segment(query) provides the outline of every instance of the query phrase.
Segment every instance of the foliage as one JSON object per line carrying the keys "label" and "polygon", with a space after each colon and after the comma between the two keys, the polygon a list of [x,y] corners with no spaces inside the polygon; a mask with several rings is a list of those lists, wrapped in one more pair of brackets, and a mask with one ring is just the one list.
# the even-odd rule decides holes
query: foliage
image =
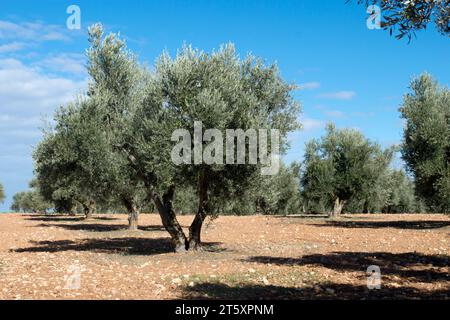
{"label": "foliage", "polygon": [[405,122],[405,126],[402,150],[402,156],[409,170],[414,175],[416,192],[432,210],[450,212],[450,89],[441,87],[429,74],[422,74],[421,76],[413,80],[411,84],[411,92],[405,95],[400,111]]}
{"label": "foliage", "polygon": [[407,213],[420,212],[420,205],[417,201],[415,197],[414,183],[411,181],[403,170],[391,170],[389,174],[389,180],[387,186],[389,193],[388,201],[387,201],[382,209],[382,212],[391,213]]}
{"label": "foliage", "polygon": [[300,184],[300,165],[294,162],[288,167],[282,164],[280,171],[277,175],[268,176],[264,179],[262,184],[258,186],[258,191],[256,201],[257,210],[265,214],[278,214],[282,215],[291,214],[296,214],[300,212],[301,203]]}
{"label": "foliage", "polygon": [[308,212],[323,208],[330,210],[334,201],[342,202],[345,207],[354,211],[365,206],[367,212],[372,205],[368,203],[368,199],[381,201],[385,197],[382,193],[384,188],[382,184],[394,151],[392,148],[382,150],[380,146],[366,139],[360,132],[350,129],[337,130],[331,123],[327,128],[326,135],[319,140],[314,139],[308,143],[306,147],[302,180],[302,190]]}
{"label": "foliage", "polygon": [[84,205],[93,200],[101,201],[105,199],[103,192],[107,187],[107,180],[110,170],[108,158],[105,157],[106,151],[105,137],[98,129],[99,122],[94,105],[87,101],[79,100],[58,111],[55,117],[55,128],[50,132],[46,132],[44,139],[38,146],[34,154],[36,178],[43,196],[47,201],[66,200],[74,200]]}
{"label": "foliage", "polygon": [[0,182],[0,203],[2,203],[3,202],[5,198],[5,194],[4,189],[2,184]]}
{"label": "foliage", "polygon": [[10,209],[16,212],[37,213],[45,213],[52,208],[52,204],[44,199],[39,191],[38,186],[36,180],[30,181],[30,186],[31,190],[17,193],[13,196],[13,202]]}
{"label": "foliage", "polygon": [[[450,36],[450,0],[357,0],[357,4],[365,4],[366,7],[373,4],[379,4],[381,8],[383,17],[382,26],[385,29],[389,29],[391,34],[397,30],[396,38],[401,39],[406,35],[410,41],[416,31],[424,29],[434,20],[436,27],[440,33],[446,36]],[[347,0],[349,3],[351,0]]]}

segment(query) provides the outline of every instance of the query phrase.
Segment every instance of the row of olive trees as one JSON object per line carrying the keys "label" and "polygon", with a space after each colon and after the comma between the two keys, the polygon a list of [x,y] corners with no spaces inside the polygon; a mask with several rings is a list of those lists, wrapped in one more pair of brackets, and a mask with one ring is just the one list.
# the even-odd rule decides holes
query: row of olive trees
{"label": "row of olive trees", "polygon": [[[172,134],[176,129],[185,129],[194,137],[194,121],[202,121],[204,128],[215,128],[222,132],[228,129],[277,128],[281,134],[281,151],[287,150],[286,134],[300,127],[297,121],[299,108],[291,96],[292,86],[285,82],[274,65],[267,66],[251,55],[241,61],[230,44],[209,55],[185,46],[174,59],[165,54],[160,57],[151,71],[141,66],[115,34],[104,36],[101,25],[94,25],[89,31],[91,46],[88,52],[88,69],[91,79],[88,92],[67,106],[59,108],[55,116],[55,126],[46,130],[44,139],[35,150],[36,189],[45,201],[52,202],[56,211],[75,212],[80,206],[88,219],[98,207],[107,208],[123,207],[129,211],[129,229],[137,229],[139,213],[145,208],[151,208],[159,213],[164,226],[171,236],[175,249],[181,251],[200,248],[201,229],[206,216],[221,213],[239,214],[258,212],[266,214],[329,211],[336,215],[343,211],[350,212],[405,212],[414,211],[421,202],[414,197],[414,187],[404,172],[390,169],[394,148],[383,149],[354,130],[338,130],[331,125],[322,139],[309,142],[302,165],[282,166],[279,174],[271,177],[260,176],[260,165],[194,164],[175,165],[170,157],[173,145]],[[428,96],[438,100],[436,110],[448,107],[448,92],[434,84],[434,93],[415,99],[405,98],[405,111],[412,101],[421,108],[427,108]],[[186,236],[177,219],[177,213],[196,211],[195,217]],[[407,129],[402,152],[417,183],[420,178],[406,155],[410,134]],[[437,201],[445,199],[446,178],[432,184],[443,194]],[[448,133],[448,111],[438,122],[445,119],[443,130]],[[202,141],[204,149],[215,154],[217,149],[205,148],[211,141]],[[446,163],[437,168],[445,176]],[[416,184],[416,193],[423,196]],[[412,128],[417,129],[419,124],[413,123]],[[448,153],[444,153],[443,159],[448,159]],[[413,121],[406,113],[407,121]]]}
{"label": "row of olive trees", "polygon": [[[435,160],[433,154],[444,156],[448,139],[438,139],[448,133],[448,115],[448,103],[444,99],[448,93],[437,85],[428,75],[423,75],[412,82],[413,93],[406,96],[402,109],[404,114],[409,109],[409,115],[404,115],[409,121],[405,133],[405,142],[402,150],[406,161],[413,174],[412,160],[406,155],[415,155],[424,159],[420,165],[427,166],[425,170],[419,170],[418,173],[435,171],[433,178],[439,181],[438,189],[430,191],[436,183],[423,183],[424,177],[416,178],[417,196],[413,182],[402,170],[394,170],[390,168],[391,159],[397,147],[382,150],[377,144],[368,140],[356,130],[338,130],[330,124],[325,135],[321,140],[313,140],[308,143],[302,169],[296,162],[289,167],[282,165],[279,175],[260,178],[257,183],[251,183],[248,188],[233,191],[240,197],[218,198],[213,206],[216,212],[224,214],[253,214],[257,212],[265,214],[289,214],[303,212],[330,212],[336,216],[344,209],[348,212],[416,212],[425,210],[425,202],[430,210],[446,210],[445,202],[448,198],[442,193],[447,190],[441,187],[446,176],[436,176],[443,169],[429,165],[439,163],[445,167],[445,158]],[[195,211],[195,189],[188,185],[179,185],[174,201],[176,211],[182,213],[191,213]],[[426,134],[434,133],[434,141],[439,143],[443,152],[434,152],[429,149],[431,136],[422,137],[420,141],[412,136],[411,127],[418,132],[421,125]],[[119,212],[127,207],[125,202],[120,206],[120,201],[102,202],[103,208]],[[435,119],[438,123],[428,124],[420,117],[412,117],[412,112],[419,112],[428,119]],[[38,197],[27,197],[37,201],[34,207],[39,207],[42,202]],[[151,211],[155,208],[150,202],[145,209]],[[23,208],[34,208],[29,204]],[[422,95],[419,101],[417,94]]]}
{"label": "row of olive trees", "polygon": [[46,213],[53,208],[54,204],[51,202],[44,199],[39,190],[38,185],[36,180],[32,180],[29,184],[30,190],[16,193],[13,197],[13,201],[10,209],[16,212],[35,213]]}
{"label": "row of olive trees", "polygon": [[[287,133],[300,127],[297,121],[299,108],[291,96],[292,87],[282,79],[275,65],[265,65],[261,60],[249,55],[243,60],[239,58],[232,45],[227,45],[211,55],[185,46],[174,59],[165,54],[160,57],[151,71],[141,66],[115,34],[104,36],[100,24],[89,29],[88,69],[91,79],[87,95],[58,110],[55,117],[55,126],[47,130],[45,137],[34,153],[36,175],[40,192],[46,200],[57,201],[62,208],[69,209],[76,204],[82,205],[88,219],[98,205],[119,199],[129,212],[130,228],[136,228],[138,215],[142,207],[151,202],[171,237],[176,251],[200,249],[202,225],[206,216],[216,213],[220,204],[239,196],[242,190],[254,188],[261,180],[260,165],[204,164],[200,165],[188,164],[176,166],[171,159],[172,133],[177,129],[186,129],[193,137],[194,121],[202,121],[204,128],[215,128],[222,132],[228,129],[279,129],[282,151],[286,150]],[[186,236],[177,219],[174,200],[179,189],[191,190],[196,201],[196,214]],[[201,141],[205,147],[208,141]]]}
{"label": "row of olive trees", "polygon": [[338,130],[333,125],[329,125],[325,135],[320,139],[315,139],[306,144],[305,157],[303,163],[303,173],[301,177],[302,193],[306,210],[312,212],[329,212],[334,216],[339,216],[342,211],[351,212],[412,212],[416,210],[417,206],[414,195],[414,186],[403,171],[393,170],[390,166],[396,147],[388,148],[384,150],[377,144],[364,137],[359,131],[351,129]]}
{"label": "row of olive trees", "polygon": [[[313,140],[307,144],[303,164],[301,180],[303,203],[308,211],[330,211],[334,215],[339,215],[342,210],[349,212],[421,212],[425,211],[440,212],[450,212],[450,89],[440,86],[429,74],[424,74],[411,81],[411,91],[405,97],[399,111],[405,121],[404,138],[401,146],[382,150],[379,145],[370,141],[357,131],[348,129],[338,130],[331,124],[327,129],[326,135],[319,140]],[[411,178],[407,176],[405,172],[391,169],[390,165],[393,154],[398,150],[401,154]]]}

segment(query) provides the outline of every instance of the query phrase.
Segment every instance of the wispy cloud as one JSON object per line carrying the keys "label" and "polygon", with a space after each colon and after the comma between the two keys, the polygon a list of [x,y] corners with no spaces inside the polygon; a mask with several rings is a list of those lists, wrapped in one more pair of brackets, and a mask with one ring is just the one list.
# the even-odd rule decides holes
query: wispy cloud
{"label": "wispy cloud", "polygon": [[311,90],[318,89],[320,87],[320,83],[318,82],[306,82],[308,83],[304,83],[300,84],[297,86],[299,90]]}
{"label": "wispy cloud", "polygon": [[324,93],[317,96],[319,98],[324,99],[343,100],[349,100],[353,99],[356,95],[356,92],[352,91],[337,91],[339,92],[334,92]]}
{"label": "wispy cloud", "polygon": [[325,122],[321,120],[309,118],[305,117],[305,118],[300,119],[301,124],[302,124],[304,132],[305,131],[310,131],[320,129],[324,127],[325,126]]}
{"label": "wispy cloud", "polygon": [[25,48],[26,47],[25,43],[19,42],[13,42],[11,43],[0,45],[0,54],[3,53],[7,53],[19,51]]}
{"label": "wispy cloud", "polygon": [[31,41],[35,42],[46,41],[65,41],[70,39],[67,31],[64,26],[47,24],[40,22],[27,22],[17,23],[9,21],[4,20],[0,20],[0,39],[18,39]]}
{"label": "wispy cloud", "polygon": [[48,57],[43,60],[36,63],[37,66],[46,68],[52,71],[67,73],[76,74],[86,74],[86,69],[85,65],[86,63],[86,59],[84,55],[80,54],[70,54],[66,53],[64,54],[52,55]]}
{"label": "wispy cloud", "polygon": [[8,129],[20,127],[36,127],[42,123],[42,118],[37,116],[31,117],[19,117],[14,115],[6,114],[1,114],[0,117],[0,129]]}
{"label": "wispy cloud", "polygon": [[0,96],[0,108],[5,112],[13,112],[16,114],[38,115],[44,112],[48,112],[72,99],[77,94],[82,92],[87,86],[87,79],[77,81],[61,77],[53,77],[35,68],[24,65],[21,61],[14,59],[0,59]]}
{"label": "wispy cloud", "polygon": [[343,112],[338,110],[327,110],[323,112],[325,115],[331,118],[343,118],[347,115]]}

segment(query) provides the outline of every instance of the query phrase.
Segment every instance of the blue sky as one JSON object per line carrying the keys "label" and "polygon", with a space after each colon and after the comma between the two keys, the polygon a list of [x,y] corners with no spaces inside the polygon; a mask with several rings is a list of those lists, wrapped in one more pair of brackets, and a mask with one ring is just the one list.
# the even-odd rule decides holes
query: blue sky
{"label": "blue sky", "polygon": [[[0,207],[0,212],[9,210],[12,194],[25,189],[33,175],[31,152],[40,139],[44,119],[51,118],[54,109],[85,89],[88,80],[84,67],[84,53],[87,46],[86,29],[91,23],[102,22],[108,31],[119,32],[127,39],[128,46],[150,65],[164,48],[173,54],[185,42],[209,52],[224,43],[233,42],[242,56],[249,52],[279,64],[283,77],[304,89],[295,92],[295,97],[303,106],[302,122],[305,130],[291,135],[292,147],[284,159],[288,162],[301,159],[305,141],[320,136],[326,123],[332,121],[339,127],[357,128],[370,138],[385,146],[400,142],[402,134],[402,123],[397,110],[412,76],[428,71],[445,86],[450,82],[450,52],[449,39],[440,35],[431,27],[411,43],[396,40],[383,30],[369,30],[366,26],[367,15],[364,7],[353,4],[345,4],[345,0],[263,1],[234,0],[158,1],[69,1],[57,0],[0,2],[0,151],[0,181],[5,187],[7,199]],[[74,4],[81,8],[81,30],[66,29],[67,7]]]}

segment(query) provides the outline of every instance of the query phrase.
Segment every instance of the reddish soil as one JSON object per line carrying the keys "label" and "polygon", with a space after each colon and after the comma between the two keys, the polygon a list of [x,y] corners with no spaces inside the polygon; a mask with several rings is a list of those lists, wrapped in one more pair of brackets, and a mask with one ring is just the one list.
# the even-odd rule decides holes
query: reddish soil
{"label": "reddish soil", "polygon": [[[172,253],[168,235],[161,227],[158,215],[140,215],[140,231],[126,231],[127,215],[100,215],[86,222],[80,217],[3,214],[0,217],[0,299],[188,299],[192,298],[237,299],[400,299],[450,299],[449,253],[450,218],[444,215],[349,215],[333,221],[322,217],[271,217],[265,216],[223,217],[207,222],[203,232],[203,240],[206,244],[204,252],[181,254]],[[381,289],[368,290],[366,269],[371,265],[379,266],[381,273]],[[69,286],[71,277],[80,274],[80,285]],[[192,221],[192,216],[181,216],[180,221],[185,227]]]}

